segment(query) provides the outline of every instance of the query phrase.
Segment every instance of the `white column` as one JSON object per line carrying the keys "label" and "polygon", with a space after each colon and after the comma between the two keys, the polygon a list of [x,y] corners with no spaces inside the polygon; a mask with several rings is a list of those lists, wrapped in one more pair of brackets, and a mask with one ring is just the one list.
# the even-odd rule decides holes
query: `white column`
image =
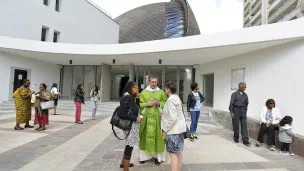
{"label": "white column", "polygon": [[268,11],[267,13],[268,9],[268,0],[262,0],[262,25],[268,24]]}
{"label": "white column", "polygon": [[162,69],[162,87],[163,91],[165,87],[165,75],[166,71],[165,70],[165,66],[163,66]]}
{"label": "white column", "polygon": [[134,81],[135,70],[135,66],[132,64],[130,64],[129,75],[129,81]]}
{"label": "white column", "polygon": [[137,66],[135,66],[136,72],[135,70],[136,75],[135,73],[136,77],[136,81],[138,85],[139,83],[139,67]]}
{"label": "white column", "polygon": [[147,74],[146,69],[144,66],[143,71],[143,80],[144,88],[143,88],[144,90],[147,86],[146,79],[146,72]]}
{"label": "white column", "polygon": [[110,101],[111,83],[111,66],[106,64],[102,64],[101,82],[101,96],[100,100],[101,102],[105,102]]}
{"label": "white column", "polygon": [[177,92],[176,92],[179,97],[179,93],[180,81],[180,68],[181,67],[177,66],[177,83],[176,84],[177,88]]}

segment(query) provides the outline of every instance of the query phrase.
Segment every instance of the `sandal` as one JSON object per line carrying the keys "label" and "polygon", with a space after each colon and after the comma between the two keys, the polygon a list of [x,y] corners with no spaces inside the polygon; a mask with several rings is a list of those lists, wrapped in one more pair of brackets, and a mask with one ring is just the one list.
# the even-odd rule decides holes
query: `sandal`
{"label": "sandal", "polygon": [[83,122],[81,121],[77,122],[74,122],[78,124],[83,124]]}
{"label": "sandal", "polygon": [[[134,165],[135,164],[131,163],[130,162],[129,167],[133,167]],[[124,168],[124,164],[120,164],[120,168]]]}
{"label": "sandal", "polygon": [[270,151],[275,151],[276,147],[275,146],[271,146],[270,149]]}
{"label": "sandal", "polygon": [[14,130],[24,130],[24,128],[18,127],[14,127]]}
{"label": "sandal", "polygon": [[41,129],[37,129],[37,131],[43,131],[47,129],[44,128],[39,128]]}
{"label": "sandal", "polygon": [[42,129],[41,128],[43,127],[39,127],[34,130]]}

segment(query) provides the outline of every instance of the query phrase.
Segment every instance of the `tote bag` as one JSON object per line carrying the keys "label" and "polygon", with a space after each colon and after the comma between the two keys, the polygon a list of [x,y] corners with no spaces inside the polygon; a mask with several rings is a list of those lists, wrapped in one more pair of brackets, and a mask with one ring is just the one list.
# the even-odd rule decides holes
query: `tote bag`
{"label": "tote bag", "polygon": [[40,105],[42,110],[53,109],[54,107],[54,102],[52,101],[49,101],[45,102],[41,102]]}

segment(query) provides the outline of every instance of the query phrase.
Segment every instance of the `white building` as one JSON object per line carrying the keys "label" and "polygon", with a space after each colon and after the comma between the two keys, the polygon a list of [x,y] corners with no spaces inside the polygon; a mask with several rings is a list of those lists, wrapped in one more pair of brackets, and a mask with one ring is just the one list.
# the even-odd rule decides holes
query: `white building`
{"label": "white building", "polygon": [[303,17],[304,9],[304,1],[302,0],[244,0],[244,23],[244,27],[258,26],[259,25],[266,24],[270,24],[284,21],[288,21],[299,18]]}
{"label": "white building", "polygon": [[85,0],[8,0],[1,0],[0,11],[0,19],[1,23],[0,32],[0,36],[4,36],[25,39],[41,41],[80,44],[107,44],[118,43],[119,33],[119,26],[111,17],[89,1]]}

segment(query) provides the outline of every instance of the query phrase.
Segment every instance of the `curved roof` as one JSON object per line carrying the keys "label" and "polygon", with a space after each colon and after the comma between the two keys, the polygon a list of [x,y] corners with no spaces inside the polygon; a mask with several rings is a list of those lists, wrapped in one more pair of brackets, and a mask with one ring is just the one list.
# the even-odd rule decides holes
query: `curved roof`
{"label": "curved roof", "polygon": [[7,53],[57,64],[65,65],[69,64],[69,60],[73,60],[73,65],[99,65],[103,63],[112,64],[112,60],[116,59],[116,65],[127,65],[131,63],[135,65],[159,65],[157,60],[162,59],[162,65],[192,65],[205,63],[235,56],[293,41],[299,40],[304,38],[304,18],[300,18],[295,20],[273,24],[234,30],[225,32],[186,37],[153,41],[122,44],[92,45],[86,44],[71,44],[44,42],[6,37],[0,37],[0,51]]}
{"label": "curved roof", "polygon": [[120,32],[119,43],[123,43],[138,42],[180,37],[195,35],[200,34],[199,28],[194,15],[191,8],[186,0],[173,0],[170,2],[156,3],[143,6],[136,8],[125,13],[121,15],[115,19],[120,25]]}

